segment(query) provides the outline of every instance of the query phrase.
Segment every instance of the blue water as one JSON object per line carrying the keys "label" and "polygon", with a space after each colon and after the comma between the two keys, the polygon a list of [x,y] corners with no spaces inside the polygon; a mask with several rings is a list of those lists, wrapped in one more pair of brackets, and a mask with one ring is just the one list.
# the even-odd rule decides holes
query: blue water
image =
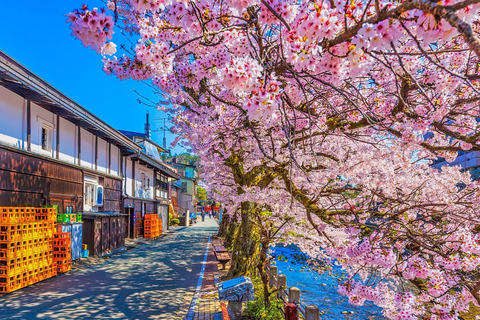
{"label": "blue water", "polygon": [[376,320],[385,319],[382,315],[380,308],[367,301],[363,306],[354,306],[349,303],[347,298],[337,292],[337,286],[346,276],[339,267],[335,267],[330,271],[326,271],[320,274],[316,271],[312,270],[305,266],[305,255],[294,246],[283,247],[277,246],[271,250],[271,253],[276,256],[275,263],[277,265],[279,274],[284,274],[287,278],[287,287],[298,287],[301,291],[301,303],[305,305],[317,305],[321,313],[321,319],[328,319],[335,320],[339,319],[360,320]]}

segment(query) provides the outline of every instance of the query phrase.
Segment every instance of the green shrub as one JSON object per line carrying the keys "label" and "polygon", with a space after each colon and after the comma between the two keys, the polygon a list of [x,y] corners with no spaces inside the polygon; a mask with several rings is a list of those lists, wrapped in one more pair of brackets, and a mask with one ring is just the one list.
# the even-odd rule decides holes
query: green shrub
{"label": "green shrub", "polygon": [[180,222],[180,220],[178,219],[171,219],[170,222],[171,225],[178,225]]}
{"label": "green shrub", "polygon": [[248,317],[248,319],[255,320],[276,320],[284,318],[283,312],[284,304],[282,300],[277,298],[276,291],[270,295],[270,300],[271,306],[266,311],[264,303],[263,286],[260,278],[252,278],[255,290],[255,300],[247,303],[244,315]]}

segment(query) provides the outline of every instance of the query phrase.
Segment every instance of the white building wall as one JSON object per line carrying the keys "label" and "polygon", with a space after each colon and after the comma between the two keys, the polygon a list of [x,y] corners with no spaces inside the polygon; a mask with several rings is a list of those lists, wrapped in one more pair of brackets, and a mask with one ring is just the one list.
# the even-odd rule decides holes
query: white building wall
{"label": "white building wall", "polygon": [[114,145],[111,145],[111,170],[110,174],[118,176],[119,174],[120,157],[119,156],[119,148]]}
{"label": "white building wall", "polygon": [[94,149],[95,144],[94,135],[91,133],[83,129],[81,129],[81,161],[80,163],[82,167],[85,167],[91,169],[95,169],[94,166]]}
{"label": "white building wall", "polygon": [[150,199],[154,199],[154,192],[153,194],[154,188],[153,189],[154,182],[154,174],[153,169],[150,169],[143,165],[140,165],[137,161],[135,169],[135,196],[141,198]]}
{"label": "white building wall", "polygon": [[132,162],[130,158],[125,157],[126,168],[125,175],[124,173],[126,181],[125,186],[125,193],[130,196],[134,196],[134,194],[132,194]]}
{"label": "white building wall", "polygon": [[60,132],[59,159],[67,162],[73,164],[78,164],[77,157],[78,157],[77,148],[78,141],[77,134],[77,130],[78,130],[76,125],[60,117]]}
{"label": "white building wall", "polygon": [[179,213],[181,216],[185,214],[188,209],[189,212],[193,212],[194,211],[193,202],[192,203],[193,198],[191,195],[184,193],[179,190],[178,195],[178,199],[180,211]]}
{"label": "white building wall", "polygon": [[[32,102],[30,106],[31,134],[31,151],[46,156],[56,159],[57,127],[60,126],[59,153],[59,160],[72,164],[78,165],[78,127],[73,123],[59,116],[59,121],[57,125],[57,115]],[[0,143],[20,149],[27,150],[27,100],[0,85]],[[81,128],[81,166],[95,171],[95,135]],[[110,145],[104,140],[98,137],[97,172],[109,174],[109,155],[108,150]],[[111,144],[110,174],[118,176],[120,172],[120,149],[116,146]],[[143,197],[153,198],[153,170],[144,167],[143,171],[150,180],[150,190],[145,190],[139,185]],[[42,150],[42,128],[48,128],[48,150]],[[131,161],[127,161],[129,167],[125,172],[129,177],[126,191],[132,194],[131,167]],[[138,162],[136,162],[136,177],[141,185],[141,174]]]}
{"label": "white building wall", "polygon": [[[54,157],[55,152],[56,138],[56,116],[51,112],[47,110],[42,108],[34,103],[31,103],[31,151],[40,154],[47,156]],[[49,132],[48,140],[49,146],[49,150],[43,150],[41,146],[42,146],[42,127],[48,128]]]}
{"label": "white building wall", "polygon": [[108,143],[104,140],[100,138],[98,138],[98,150],[97,163],[97,167],[99,172],[107,173],[108,171]]}
{"label": "white building wall", "polygon": [[27,150],[26,139],[26,101],[20,96],[3,87],[0,86],[0,142],[18,148]]}

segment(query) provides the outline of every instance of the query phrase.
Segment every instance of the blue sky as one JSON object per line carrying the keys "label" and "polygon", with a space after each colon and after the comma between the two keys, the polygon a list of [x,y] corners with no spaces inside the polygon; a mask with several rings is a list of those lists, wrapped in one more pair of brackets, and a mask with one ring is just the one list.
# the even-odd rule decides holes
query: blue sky
{"label": "blue sky", "polygon": [[[40,1],[34,0],[24,1],[3,1],[0,10],[2,18],[0,22],[0,49],[62,92],[93,113],[108,124],[117,129],[143,132],[146,112],[150,111],[150,119],[161,119],[165,115],[153,108],[137,103],[138,96],[133,90],[154,101],[158,100],[148,86],[142,83],[131,80],[121,81],[115,77],[106,75],[102,70],[101,55],[97,55],[94,51],[84,47],[79,40],[72,38],[69,26],[65,21],[65,15],[85,3],[91,8],[96,7],[105,7],[104,1],[96,0],[73,1],[57,0]],[[163,138],[163,132],[154,132],[151,137],[157,142],[162,144]],[[162,130],[163,120],[159,121],[151,121],[153,130]],[[167,149],[175,136],[167,132]],[[177,146],[172,152],[180,153],[185,151]],[[122,36],[116,32],[113,41],[116,36]]]}

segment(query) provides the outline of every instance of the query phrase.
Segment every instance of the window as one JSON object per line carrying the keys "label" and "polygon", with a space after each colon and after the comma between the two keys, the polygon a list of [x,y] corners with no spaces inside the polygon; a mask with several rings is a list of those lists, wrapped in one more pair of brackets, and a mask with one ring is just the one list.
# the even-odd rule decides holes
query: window
{"label": "window", "polygon": [[142,172],[141,173],[142,188],[145,190],[148,190],[150,187],[150,178],[147,177],[146,173]]}
{"label": "window", "polygon": [[41,136],[41,149],[45,151],[51,151],[51,144],[52,137],[51,133],[52,131],[51,127],[45,126],[47,125],[42,125],[40,134]]}
{"label": "window", "polygon": [[[89,176],[84,176],[84,211],[97,211],[100,202],[100,206],[103,205],[103,191],[102,186],[100,186],[97,178]],[[100,191],[100,195],[98,194]]]}
{"label": "window", "polygon": [[85,205],[92,207],[95,205],[96,201],[96,194],[97,196],[96,189],[97,184],[89,183],[85,182]]}

